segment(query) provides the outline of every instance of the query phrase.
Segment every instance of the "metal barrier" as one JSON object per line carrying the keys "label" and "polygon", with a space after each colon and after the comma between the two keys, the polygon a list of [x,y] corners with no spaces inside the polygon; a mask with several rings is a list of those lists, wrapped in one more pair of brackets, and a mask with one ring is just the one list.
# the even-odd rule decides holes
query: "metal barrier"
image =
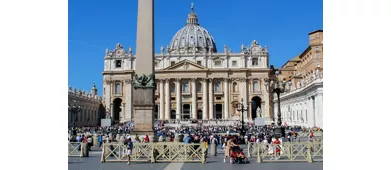
{"label": "metal barrier", "polygon": [[81,144],[83,143],[81,142],[68,142],[68,156],[76,156],[83,157],[82,152],[83,148]]}
{"label": "metal barrier", "polygon": [[[311,136],[311,132],[298,132],[297,135],[297,137],[309,137]],[[314,137],[317,138],[323,138],[323,132],[321,131],[315,131],[314,133]]]}
{"label": "metal barrier", "polygon": [[[255,156],[257,157],[257,162],[261,163],[264,162],[281,162],[285,161],[292,162],[297,162],[304,161],[308,162],[319,161],[323,161],[323,142],[285,142],[279,145],[272,144],[258,143],[252,143],[248,142],[248,157]],[[276,151],[278,148],[280,151],[278,154]]]}
{"label": "metal barrier", "polygon": [[[200,144],[189,144],[169,142],[161,142],[157,143],[134,143],[132,153],[130,156],[130,161],[133,162],[189,162],[198,162],[205,163],[206,159],[206,149]],[[128,160],[127,149],[127,145],[120,144],[116,143],[105,143],[102,148],[101,163],[108,162],[127,162]]]}

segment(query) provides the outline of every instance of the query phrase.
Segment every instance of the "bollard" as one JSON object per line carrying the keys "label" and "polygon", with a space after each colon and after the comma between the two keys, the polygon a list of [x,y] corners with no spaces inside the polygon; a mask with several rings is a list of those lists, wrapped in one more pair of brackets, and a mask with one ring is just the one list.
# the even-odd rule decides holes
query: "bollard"
{"label": "bollard", "polygon": [[83,143],[85,142],[81,143],[82,147],[81,145],[82,153],[83,157],[89,157],[88,143]]}
{"label": "bollard", "polygon": [[109,140],[112,141],[113,141],[113,136],[111,132],[108,136]]}
{"label": "bollard", "polygon": [[93,136],[93,146],[98,147],[99,147],[99,144],[98,137],[95,133]]}
{"label": "bollard", "polygon": [[116,136],[115,140],[118,142],[120,139],[121,134],[120,136],[119,132]]}
{"label": "bollard", "polygon": [[124,135],[120,135],[119,140],[118,139],[119,144],[122,144],[120,145],[124,144],[125,140]]}
{"label": "bollard", "polygon": [[213,144],[210,144],[210,149],[209,147],[210,152],[210,156],[217,156],[217,147],[215,143],[211,143]]}
{"label": "bollard", "polygon": [[158,141],[161,142],[165,141],[164,140],[163,136],[159,136],[159,137]]}
{"label": "bollard", "polygon": [[185,135],[181,134],[179,136],[179,142],[183,142],[184,138],[184,136]]}
{"label": "bollard", "polygon": [[175,142],[180,142],[180,139],[178,134],[175,134],[174,141]]}

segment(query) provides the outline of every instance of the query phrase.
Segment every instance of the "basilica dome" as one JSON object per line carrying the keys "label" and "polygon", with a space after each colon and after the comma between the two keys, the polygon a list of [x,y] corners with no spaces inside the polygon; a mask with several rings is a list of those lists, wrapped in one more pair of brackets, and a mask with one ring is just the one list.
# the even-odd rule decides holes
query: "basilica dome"
{"label": "basilica dome", "polygon": [[201,27],[198,21],[197,15],[194,12],[194,8],[192,4],[191,11],[188,15],[187,24],[176,33],[172,39],[167,49],[171,53],[187,53],[187,52],[191,53],[196,52],[196,53],[205,52],[217,52],[215,42],[212,36],[205,28]]}

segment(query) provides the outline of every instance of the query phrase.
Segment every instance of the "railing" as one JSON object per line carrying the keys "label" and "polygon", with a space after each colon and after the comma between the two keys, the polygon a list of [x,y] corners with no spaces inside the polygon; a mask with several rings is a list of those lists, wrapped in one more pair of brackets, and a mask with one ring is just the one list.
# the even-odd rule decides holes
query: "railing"
{"label": "railing", "polygon": [[[189,162],[198,162],[205,163],[206,159],[206,149],[200,144],[190,144],[167,142],[161,142],[157,143],[134,143],[132,153],[130,156],[130,161],[133,162]],[[101,157],[101,163],[108,162],[128,162],[127,145],[120,144],[116,143],[107,143],[103,144],[103,149]]]}
{"label": "railing", "polygon": [[83,148],[82,147],[81,142],[68,142],[68,156],[76,156],[83,157],[82,152]]}
{"label": "railing", "polygon": [[[285,162],[283,161],[292,162],[308,162],[310,163],[314,161],[323,161],[323,142],[285,142],[279,145],[263,143],[252,143],[248,142],[248,157],[257,156],[257,163],[268,162]],[[276,153],[276,149],[280,149],[280,153]]]}
{"label": "railing", "polygon": [[[314,138],[311,140],[318,142],[322,142],[323,140],[323,132],[319,131],[312,132],[314,133]],[[301,132],[297,133],[297,138],[310,138],[311,134],[311,132]]]}

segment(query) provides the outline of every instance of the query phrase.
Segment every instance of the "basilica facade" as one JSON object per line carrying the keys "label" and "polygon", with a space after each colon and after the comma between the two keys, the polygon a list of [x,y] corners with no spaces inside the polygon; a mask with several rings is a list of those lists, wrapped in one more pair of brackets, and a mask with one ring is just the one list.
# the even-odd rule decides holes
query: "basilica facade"
{"label": "basilica facade", "polygon": [[[265,88],[263,79],[269,77],[269,53],[267,47],[260,46],[256,40],[249,42],[247,46],[235,47],[240,52],[234,52],[224,44],[222,52],[217,50],[216,43],[211,33],[201,26],[193,6],[187,18],[186,25],[175,34],[167,47],[161,46],[160,53],[155,54],[155,77],[156,81],[155,98],[155,119],[164,120],[174,119],[179,120],[193,119],[200,120],[223,119],[241,119],[241,114],[235,107],[243,101],[248,110],[244,112],[244,121],[251,121],[258,116],[256,110],[260,107],[262,117],[269,121],[273,115],[270,105],[271,101],[268,93]],[[133,54],[131,47],[125,49],[119,42],[113,50],[106,49],[104,60],[103,83],[103,105],[105,106],[107,115],[116,122],[132,121],[134,111],[132,105],[133,96],[132,91],[132,81],[134,77],[136,67],[143,67],[143,65],[136,65],[137,56]]]}

